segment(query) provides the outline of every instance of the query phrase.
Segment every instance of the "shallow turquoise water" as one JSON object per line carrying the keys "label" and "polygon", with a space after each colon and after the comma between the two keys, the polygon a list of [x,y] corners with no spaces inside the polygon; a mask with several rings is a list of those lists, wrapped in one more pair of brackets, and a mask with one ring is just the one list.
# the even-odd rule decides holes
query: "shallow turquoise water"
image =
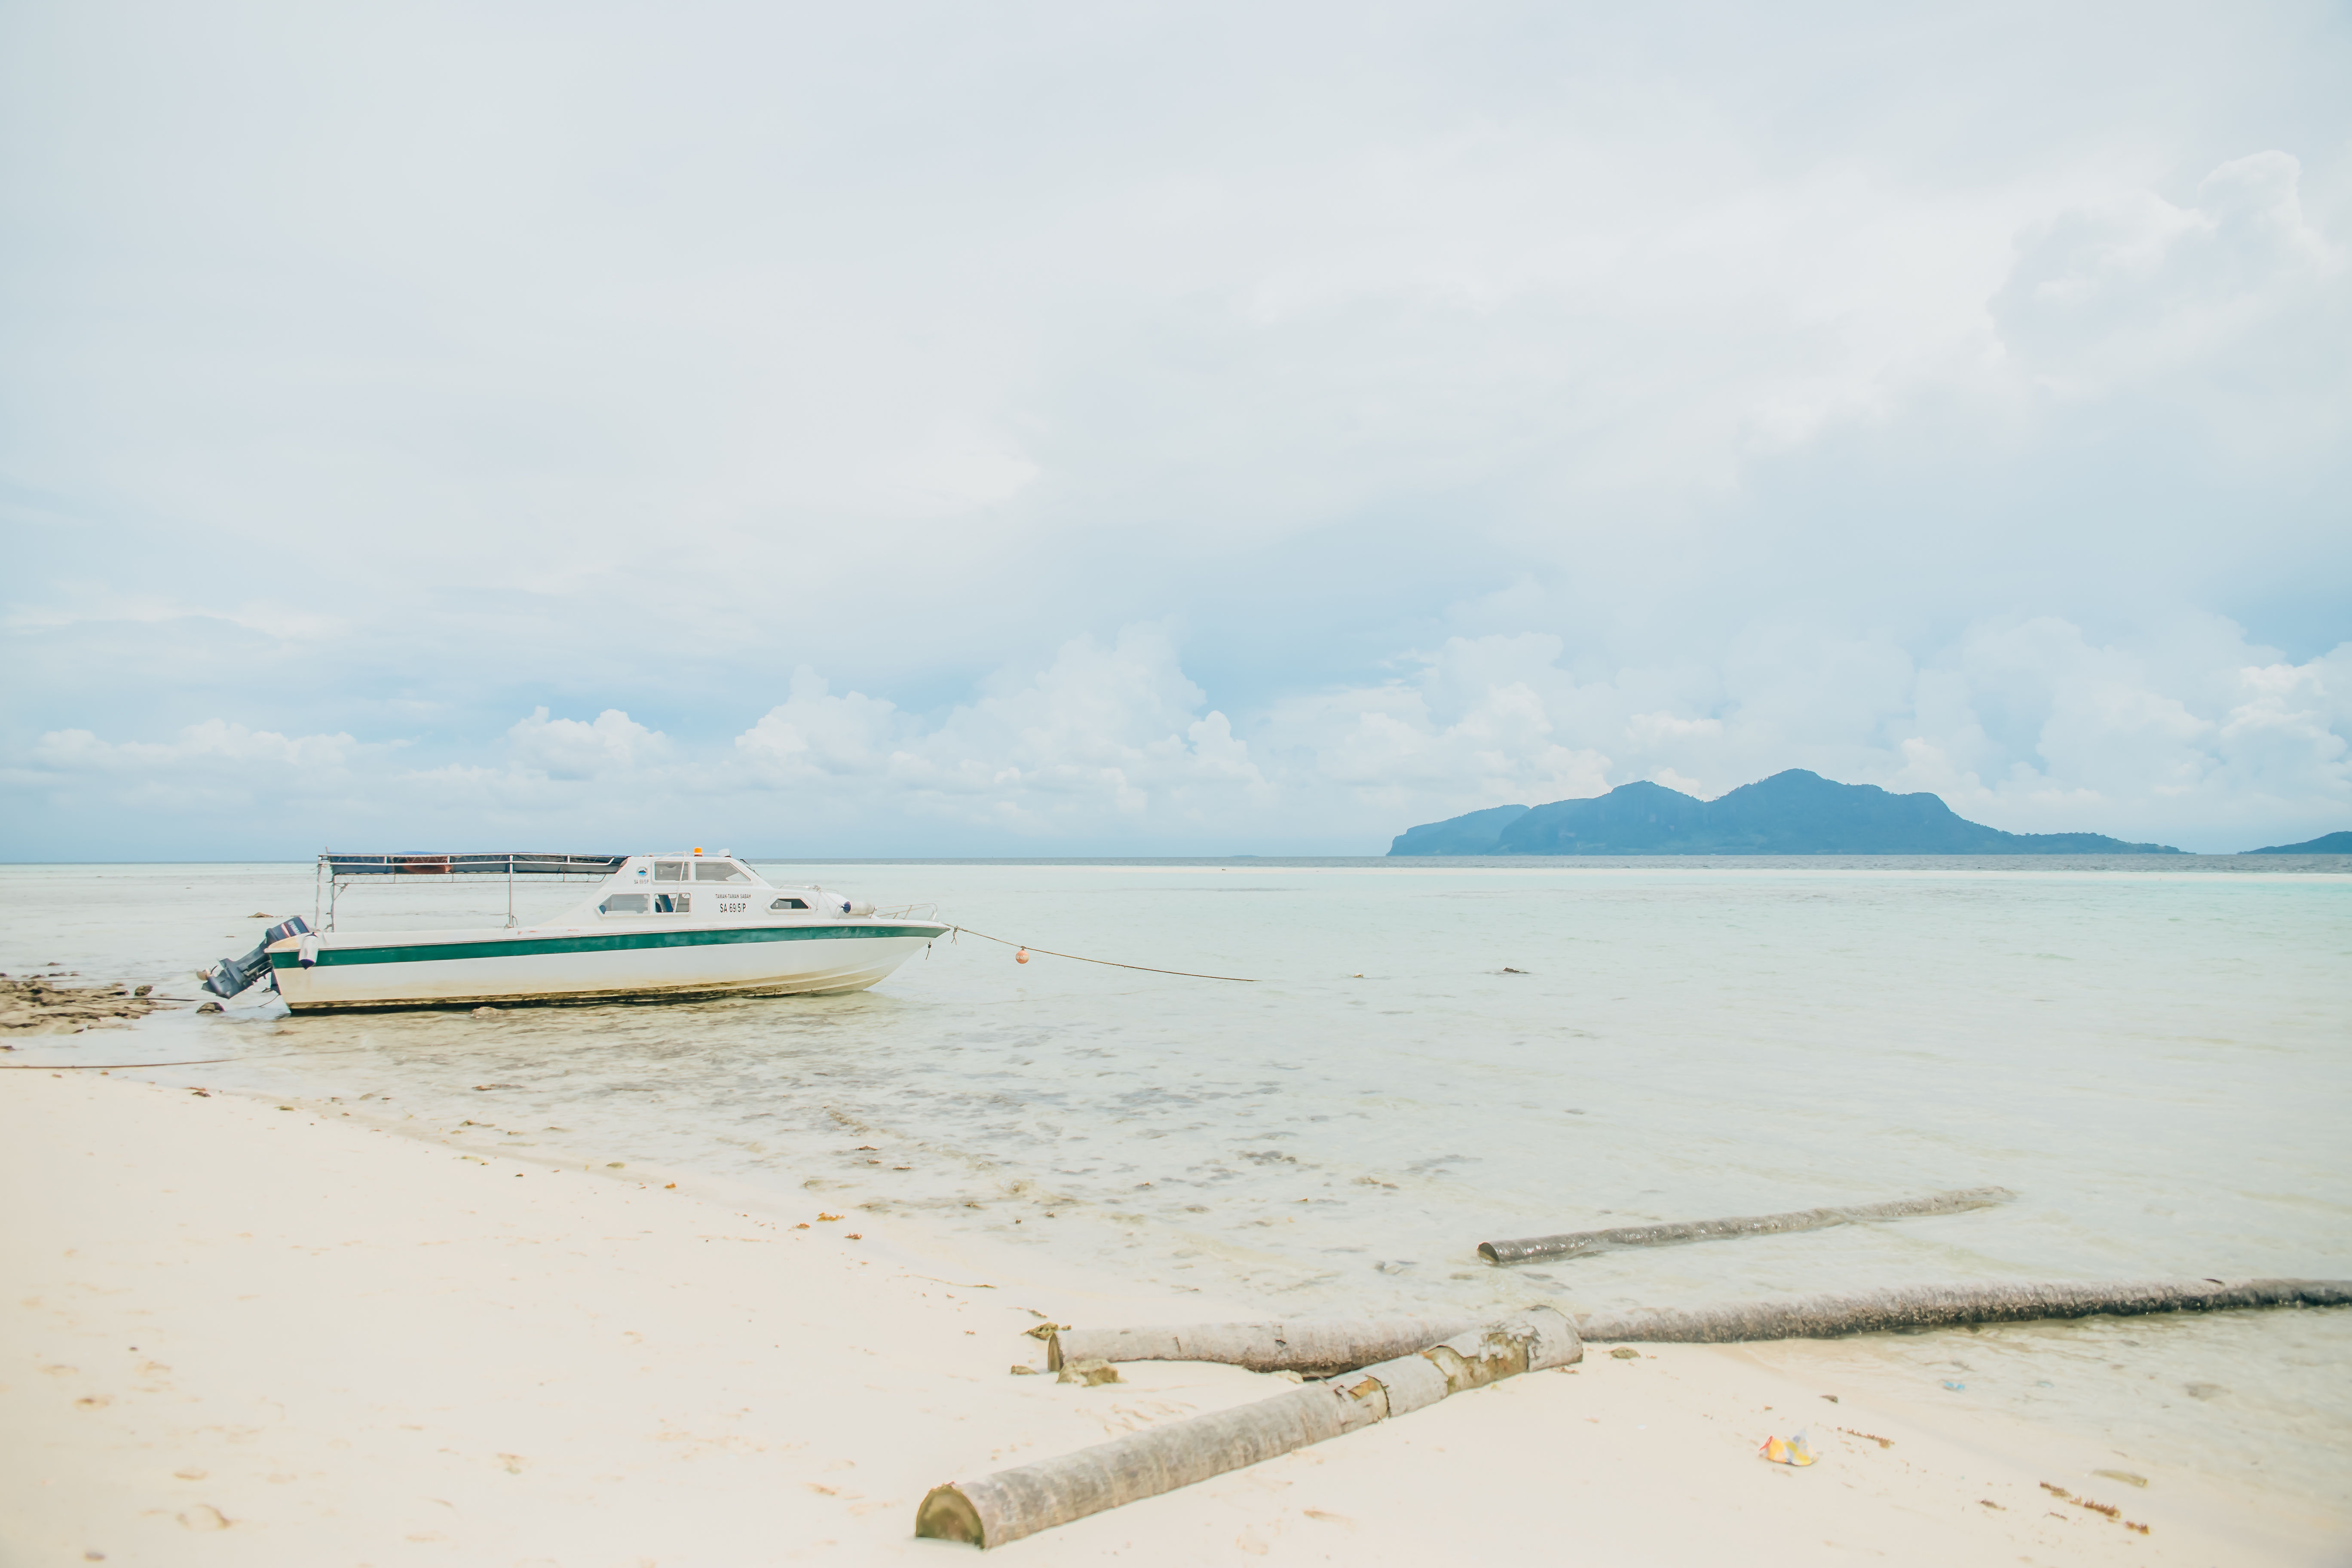
{"label": "shallow turquoise water", "polygon": [[[1145,1282],[1255,1297],[1286,1312],[1563,1299],[1584,1308],[1978,1277],[2352,1276],[2352,877],[1958,865],[1256,863],[1216,865],[828,865],[803,874],[887,904],[937,900],[946,919],[1035,945],[1144,964],[1261,977],[1254,985],[1181,979],[1043,958],[1026,966],[968,934],[855,997],[290,1019],[256,1006],[38,1047],[62,1059],[125,1044],[255,1058],[204,1071],[215,1081],[326,1097],[369,1112],[491,1122],[510,1149],[544,1143],[742,1177],[795,1201],[907,1211]],[[1967,1336],[1965,1379],[1945,1367],[1948,1335],[1887,1346],[1927,1388],[1966,1380],[1974,1396],[2165,1449],[2192,1443],[2292,1490],[2352,1506],[2352,1311],[2029,1327]],[[257,919],[311,910],[308,867],[8,868],[0,969],[56,962],[94,979],[175,977],[250,942]],[[1478,1240],[1644,1220],[1759,1213],[1990,1184],[2018,1190],[2017,1203],[1969,1215],[1494,1270],[1475,1258]],[[345,903],[344,926],[499,923],[505,892],[399,886]]]}

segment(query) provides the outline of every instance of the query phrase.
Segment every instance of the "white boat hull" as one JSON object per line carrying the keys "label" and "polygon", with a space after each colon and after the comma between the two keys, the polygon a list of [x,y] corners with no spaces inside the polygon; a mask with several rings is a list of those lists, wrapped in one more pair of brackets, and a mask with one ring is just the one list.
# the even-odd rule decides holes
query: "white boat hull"
{"label": "white boat hull", "polygon": [[839,994],[871,987],[949,929],[936,922],[844,918],[776,924],[739,922],[694,925],[665,921],[592,928],[326,935],[316,938],[315,964],[303,966],[299,939],[280,942],[268,954],[282,999],[293,1012],[541,1003],[672,999],[733,994]]}

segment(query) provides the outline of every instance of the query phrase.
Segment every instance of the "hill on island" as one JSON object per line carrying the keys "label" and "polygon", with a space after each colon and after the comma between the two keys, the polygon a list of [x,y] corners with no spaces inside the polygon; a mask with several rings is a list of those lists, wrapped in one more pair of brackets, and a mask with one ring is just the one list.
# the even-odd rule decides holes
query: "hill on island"
{"label": "hill on island", "polygon": [[[2300,844],[2269,847],[2240,852],[2252,855],[2352,855],[2352,830],[2331,833]],[[1468,816],[1456,820],[1468,821]],[[1487,814],[1470,814],[1474,816]]]}
{"label": "hill on island", "polygon": [[[1627,784],[1597,797],[1559,801],[1536,807],[1498,806],[1412,828],[1393,841],[1389,856],[1911,855],[2179,854],[2170,847],[2126,842],[2093,833],[2012,834],[1960,818],[1933,793],[1895,795],[1876,786],[1839,784],[1805,770],[1789,770],[1706,802],[1651,782]],[[2299,847],[2286,852],[2324,852]]]}

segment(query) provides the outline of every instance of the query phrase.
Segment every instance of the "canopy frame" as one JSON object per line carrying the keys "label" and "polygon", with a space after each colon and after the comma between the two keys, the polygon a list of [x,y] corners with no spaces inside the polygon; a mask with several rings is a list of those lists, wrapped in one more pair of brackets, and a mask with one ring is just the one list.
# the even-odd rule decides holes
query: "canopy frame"
{"label": "canopy frame", "polygon": [[616,872],[630,857],[538,852],[465,852],[349,853],[328,850],[320,852],[314,879],[314,924],[330,932],[335,929],[335,912],[341,890],[363,879],[383,876],[425,877],[444,879],[477,876],[504,876],[507,893],[506,927],[515,928],[514,889],[518,879],[526,883],[600,881]]}

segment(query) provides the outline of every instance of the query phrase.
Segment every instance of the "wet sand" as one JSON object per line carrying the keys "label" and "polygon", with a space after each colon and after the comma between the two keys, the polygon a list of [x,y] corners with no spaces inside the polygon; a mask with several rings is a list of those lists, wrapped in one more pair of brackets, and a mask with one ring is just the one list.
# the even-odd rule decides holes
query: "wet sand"
{"label": "wet sand", "polygon": [[[1091,1325],[1252,1315],[1249,1304],[1062,1277],[897,1217],[821,1221],[765,1192],[536,1147],[519,1157],[352,1116],[343,1108],[79,1074],[0,1074],[0,1155],[11,1211],[0,1262],[0,1557],[11,1563],[662,1564],[968,1560],[971,1548],[911,1539],[915,1506],[929,1487],[1281,1390],[1282,1381],[1221,1367],[1143,1363],[1097,1389],[1009,1373],[1043,1356],[1023,1331],[1043,1315]],[[1028,1563],[1370,1562],[1813,1563],[1853,1555],[1924,1563],[2315,1563],[2344,1560],[2343,1521],[2132,1459],[2145,1488],[2094,1472],[2127,1467],[2099,1442],[1982,1410],[1913,1408],[1836,1344],[1656,1348],[1514,1381],[1310,1450],[1005,1547]],[[1758,1443],[1804,1427],[1822,1458],[1801,1471],[1759,1461]],[[2116,1506],[2145,1536],[2047,1489]]]}

